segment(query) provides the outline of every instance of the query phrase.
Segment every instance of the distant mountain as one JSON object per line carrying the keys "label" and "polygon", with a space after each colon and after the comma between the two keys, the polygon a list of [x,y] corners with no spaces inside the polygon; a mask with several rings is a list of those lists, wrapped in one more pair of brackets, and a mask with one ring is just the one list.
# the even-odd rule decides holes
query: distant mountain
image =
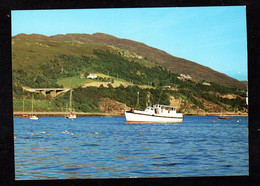
{"label": "distant mountain", "polygon": [[188,60],[181,58],[173,56],[161,50],[151,47],[139,42],[133,41],[126,39],[122,39],[115,37],[111,35],[100,33],[91,34],[71,34],[50,36],[50,37],[42,35],[36,34],[29,34],[31,35],[24,34],[20,34],[13,37],[13,40],[25,40],[44,41],[48,42],[49,41],[53,42],[54,41],[58,42],[62,41],[75,41],[84,43],[88,43],[106,45],[115,47],[133,52],[138,55],[166,68],[174,73],[179,74],[191,75],[192,79],[197,81],[202,80],[209,82],[217,83],[224,86],[242,89],[246,89],[246,85],[242,82],[241,82],[222,73],[220,73],[210,68]]}

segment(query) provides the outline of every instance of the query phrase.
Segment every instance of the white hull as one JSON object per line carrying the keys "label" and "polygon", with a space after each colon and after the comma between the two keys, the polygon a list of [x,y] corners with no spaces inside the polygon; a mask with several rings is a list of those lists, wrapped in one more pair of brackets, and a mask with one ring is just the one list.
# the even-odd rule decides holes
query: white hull
{"label": "white hull", "polygon": [[181,113],[176,113],[175,116],[168,116],[160,114],[154,114],[136,113],[126,111],[125,114],[125,115],[127,122],[132,123],[174,123],[181,122],[183,121],[183,117]]}
{"label": "white hull", "polygon": [[71,120],[76,119],[76,114],[72,113],[65,116],[66,119],[73,119]]}
{"label": "white hull", "polygon": [[69,119],[76,119],[76,115],[74,113],[73,115],[69,115],[68,118]]}
{"label": "white hull", "polygon": [[32,116],[31,115],[30,120],[38,120],[38,117],[36,116]]}

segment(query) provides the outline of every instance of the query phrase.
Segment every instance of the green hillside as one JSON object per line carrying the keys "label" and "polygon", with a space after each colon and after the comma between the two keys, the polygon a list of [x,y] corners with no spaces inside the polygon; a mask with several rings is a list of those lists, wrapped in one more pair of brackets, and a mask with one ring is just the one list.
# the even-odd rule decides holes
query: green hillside
{"label": "green hillside", "polygon": [[[90,44],[106,46],[112,47],[117,49],[120,53],[131,54],[130,56],[133,57],[134,56],[138,58],[148,59],[149,61],[162,66],[168,69],[172,72],[178,74],[187,74],[191,76],[194,80],[198,81],[203,80],[216,83],[227,87],[234,88],[246,89],[245,84],[222,73],[217,72],[210,68],[188,60],[179,57],[173,56],[161,50],[151,47],[139,42],[133,41],[126,39],[122,39],[115,37],[111,35],[100,33],[91,34],[75,34],[57,35],[48,37],[43,35],[33,34],[29,35],[25,34],[20,34],[12,38],[19,40],[28,40],[44,42],[48,41],[51,42],[72,42],[82,44]],[[77,50],[81,50],[77,48]]]}
{"label": "green hillside", "polygon": [[[23,90],[23,87],[40,88],[44,88],[65,87],[74,89],[73,96],[75,110],[85,112],[101,112],[99,105],[105,97],[125,104],[130,107],[136,107],[137,92],[140,92],[140,107],[145,108],[147,101],[146,96],[150,93],[152,103],[170,104],[171,97],[180,100],[180,109],[188,114],[194,111],[235,111],[247,112],[247,108],[245,104],[246,91],[242,88],[240,89],[235,86],[233,88],[220,85],[214,82],[207,81],[210,85],[204,85],[205,80],[179,80],[180,74],[174,73],[169,69],[154,62],[145,57],[142,57],[134,52],[113,46],[99,43],[75,41],[51,41],[50,38],[34,35],[37,39],[13,38],[12,45],[13,81],[14,111],[22,111],[22,99],[26,97],[26,102],[25,109],[29,109],[29,101],[31,97],[31,93]],[[38,94],[34,95],[36,100],[35,111],[64,111],[65,107],[68,102],[68,93],[59,95],[55,98]],[[88,79],[85,77],[91,73],[99,75],[96,79]],[[225,95],[232,95],[232,98],[226,98]]]}

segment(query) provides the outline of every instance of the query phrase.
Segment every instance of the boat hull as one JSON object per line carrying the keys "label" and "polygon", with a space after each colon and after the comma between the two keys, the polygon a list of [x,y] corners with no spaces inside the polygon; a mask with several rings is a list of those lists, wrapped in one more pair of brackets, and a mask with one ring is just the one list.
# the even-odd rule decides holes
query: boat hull
{"label": "boat hull", "polygon": [[76,114],[70,114],[64,117],[67,119],[73,119],[71,120],[76,119]]}
{"label": "boat hull", "polygon": [[228,117],[222,116],[224,117],[219,117],[216,119],[233,119],[233,117]]}
{"label": "boat hull", "polygon": [[67,117],[69,118],[67,119],[76,119],[76,115],[71,115]]}
{"label": "boat hull", "polygon": [[36,116],[32,116],[28,119],[33,120],[38,120],[38,117]]}
{"label": "boat hull", "polygon": [[183,117],[181,116],[172,117],[166,116],[162,116],[154,114],[155,115],[142,114],[130,112],[125,112],[125,117],[128,123],[178,123],[183,121]]}
{"label": "boat hull", "polygon": [[27,116],[20,116],[21,119],[29,119],[31,117]]}

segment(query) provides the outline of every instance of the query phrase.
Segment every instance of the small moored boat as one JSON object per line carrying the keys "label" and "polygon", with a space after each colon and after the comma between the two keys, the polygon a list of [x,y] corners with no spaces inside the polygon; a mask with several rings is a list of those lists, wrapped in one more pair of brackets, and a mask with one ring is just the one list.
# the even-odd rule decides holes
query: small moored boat
{"label": "small moored boat", "polygon": [[32,116],[30,116],[30,120],[38,120],[38,117],[34,115]]}
{"label": "small moored boat", "polygon": [[76,114],[71,111],[73,111],[72,100],[72,89],[70,92],[70,101],[69,105],[70,103],[69,108],[70,113],[65,116],[66,119],[73,119],[71,120],[76,119]]}
{"label": "small moored boat", "polygon": [[232,119],[233,117],[224,116],[220,116],[216,119]]}
{"label": "small moored boat", "polygon": [[71,113],[67,115],[66,118],[71,119],[76,119],[76,114],[72,112],[69,112]]}
{"label": "small moored boat", "polygon": [[22,119],[28,119],[30,117],[27,115],[23,115],[19,117]]}
{"label": "small moored boat", "polygon": [[33,105],[34,95],[32,93],[32,114],[29,119],[32,120],[38,120],[38,117],[33,114]]}

